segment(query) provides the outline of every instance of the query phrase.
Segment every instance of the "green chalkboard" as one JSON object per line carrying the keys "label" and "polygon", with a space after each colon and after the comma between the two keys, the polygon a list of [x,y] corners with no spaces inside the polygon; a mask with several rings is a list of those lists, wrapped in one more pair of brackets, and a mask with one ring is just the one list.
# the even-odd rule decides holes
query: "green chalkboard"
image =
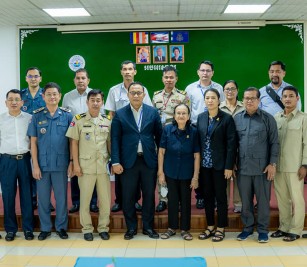
{"label": "green chalkboard", "polygon": [[[258,29],[200,30],[189,31],[189,42],[178,44],[184,46],[184,63],[175,64],[179,72],[178,88],[184,90],[186,86],[198,79],[196,72],[199,62],[206,59],[212,61],[215,66],[215,72],[213,80],[222,84],[229,79],[233,79],[237,81],[241,90],[240,98],[244,89],[249,86],[261,87],[269,82],[268,75],[268,64],[274,60],[281,60],[286,63],[287,69],[285,80],[298,88],[303,100],[304,92],[304,61],[303,24],[280,25],[282,24],[264,26]],[[84,58],[86,63],[85,68],[89,71],[91,80],[90,87],[102,89],[106,95],[110,87],[121,82],[120,67],[121,62],[128,59],[136,61],[136,47],[141,44],[130,44],[130,32],[85,33],[63,34],[54,28],[35,28],[31,29],[20,29],[20,88],[26,87],[25,76],[25,70],[30,66],[37,66],[43,71],[43,84],[52,81],[56,82],[61,86],[64,93],[75,88],[73,83],[74,73],[69,67],[68,62],[73,55],[80,55]],[[151,96],[155,90],[163,89],[161,64],[138,64],[135,80],[140,81],[148,88]],[[169,48],[173,43],[162,44]],[[155,44],[149,44],[151,52]]]}

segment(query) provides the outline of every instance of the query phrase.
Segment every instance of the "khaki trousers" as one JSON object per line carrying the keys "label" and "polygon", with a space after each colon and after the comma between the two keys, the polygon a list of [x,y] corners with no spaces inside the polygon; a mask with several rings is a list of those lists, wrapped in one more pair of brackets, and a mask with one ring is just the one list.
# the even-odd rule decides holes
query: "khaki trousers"
{"label": "khaki trousers", "polygon": [[82,226],[82,233],[92,233],[94,229],[91,217],[89,208],[91,199],[93,192],[95,184],[96,185],[98,201],[99,205],[99,213],[98,224],[97,229],[98,233],[103,232],[109,232],[110,213],[111,195],[110,184],[110,180],[107,174],[85,174],[82,176],[78,177],[78,181],[80,190],[80,222]]}
{"label": "khaki trousers", "polygon": [[279,219],[280,223],[279,230],[287,233],[291,233],[301,235],[302,231],[304,227],[305,211],[304,190],[304,181],[302,178],[301,182],[298,178],[297,173],[293,173],[277,172],[274,182],[275,191],[277,199],[279,211]]}

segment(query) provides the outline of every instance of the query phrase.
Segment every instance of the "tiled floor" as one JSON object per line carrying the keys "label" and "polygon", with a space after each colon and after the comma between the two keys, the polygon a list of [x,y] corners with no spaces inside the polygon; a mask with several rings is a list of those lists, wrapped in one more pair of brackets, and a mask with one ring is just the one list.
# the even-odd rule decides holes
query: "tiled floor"
{"label": "tiled floor", "polygon": [[[39,266],[43,267],[50,266],[74,266],[76,259],[83,256],[92,257],[186,257],[200,256],[206,259],[208,267],[227,267],[231,266],[236,267],[246,266],[269,267],[307,267],[307,239],[302,239],[289,243],[284,242],[280,239],[271,239],[269,243],[263,244],[257,243],[257,234],[245,241],[237,241],[235,238],[238,233],[231,233],[227,232],[225,240],[219,243],[214,243],[209,240],[201,241],[197,239],[197,233],[193,233],[194,241],[183,241],[178,234],[174,237],[168,240],[152,240],[140,233],[133,239],[129,241],[125,241],[122,234],[111,234],[111,240],[102,242],[97,233],[93,242],[84,241],[82,233],[69,233],[69,240],[61,240],[54,232],[51,237],[44,241],[35,240],[31,241],[24,240],[22,233],[18,233],[17,238],[12,242],[6,242],[4,239],[0,240],[0,267]],[[3,237],[6,234],[1,233]],[[35,233],[37,239],[38,233]]]}

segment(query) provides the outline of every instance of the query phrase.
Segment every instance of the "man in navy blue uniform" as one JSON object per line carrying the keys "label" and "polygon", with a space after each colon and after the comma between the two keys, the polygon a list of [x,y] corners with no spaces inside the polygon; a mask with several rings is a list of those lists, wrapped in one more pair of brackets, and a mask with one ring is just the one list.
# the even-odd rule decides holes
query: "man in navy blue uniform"
{"label": "man in navy blue uniform", "polygon": [[28,126],[31,120],[31,115],[21,111],[20,108],[23,104],[19,89],[12,89],[7,93],[5,102],[8,109],[8,111],[0,115],[0,171],[1,175],[0,178],[2,190],[2,195],[4,210],[4,228],[7,233],[5,237],[6,241],[13,241],[18,230],[17,220],[15,210],[15,201],[17,189],[17,180],[18,182],[20,198],[20,203],[22,215],[22,226],[26,240],[31,240],[34,238],[33,231],[33,211],[31,203],[32,202],[31,183],[32,174],[31,176],[30,151],[30,141],[27,135]]}
{"label": "man in navy blue uniform", "polygon": [[72,119],[70,111],[64,108],[59,108],[58,104],[61,98],[61,90],[58,84],[50,82],[43,88],[43,98],[46,102],[46,106],[34,111],[31,123],[28,129],[28,134],[31,138],[31,150],[33,165],[33,177],[37,180],[38,202],[38,210],[41,228],[41,232],[38,237],[39,240],[44,240],[51,235],[52,222],[51,222],[49,205],[50,201],[51,189],[53,189],[56,202],[56,215],[55,224],[56,232],[60,238],[65,239],[69,238],[66,232],[68,223],[67,202],[67,176],[72,176],[72,161],[70,161],[70,155],[69,140],[65,135]]}
{"label": "man in navy blue uniform", "polygon": [[[36,67],[31,67],[26,70],[26,82],[28,83],[28,87],[20,90],[21,94],[21,98],[23,101],[21,107],[22,111],[32,115],[33,111],[46,106],[46,104],[42,97],[42,94],[43,88],[40,87],[40,83],[42,80],[42,75],[41,70]],[[33,177],[31,187],[32,185],[32,204],[34,209],[38,208],[37,207],[37,199],[36,178],[35,180]],[[55,209],[52,206],[53,210]]]}
{"label": "man in navy blue uniform", "polygon": [[138,188],[138,184],[141,184],[143,200],[142,218],[143,224],[143,234],[147,235],[151,238],[159,238],[158,233],[153,229],[154,215],[155,210],[154,203],[157,172],[157,154],[156,149],[159,145],[162,129],[160,117],[156,109],[142,103],[145,96],[143,84],[136,82],[132,82],[128,88],[128,95],[130,104],[116,111],[111,127],[111,157],[113,170],[115,174],[121,175],[121,179],[122,187],[126,189],[123,192],[123,211],[127,227],[127,231],[123,237],[127,240],[132,239],[137,233],[137,217],[135,209],[135,197]]}

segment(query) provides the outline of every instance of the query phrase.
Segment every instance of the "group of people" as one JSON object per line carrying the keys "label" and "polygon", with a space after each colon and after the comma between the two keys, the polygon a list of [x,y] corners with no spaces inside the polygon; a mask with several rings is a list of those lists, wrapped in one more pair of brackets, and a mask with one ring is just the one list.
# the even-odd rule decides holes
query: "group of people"
{"label": "group of people", "polygon": [[[230,180],[233,180],[234,211],[240,213],[244,227],[237,240],[246,240],[256,228],[259,242],[268,242],[271,184],[273,179],[280,213],[280,228],[270,236],[274,238],[283,237],[283,241],[293,241],[299,238],[304,227],[305,207],[303,189],[307,168],[307,115],[300,111],[301,105],[298,89],[282,81],[286,73],[284,62],[278,61],[271,62],[268,70],[270,83],[259,90],[252,86],[243,92],[243,103],[238,100],[238,86],[235,80],[227,80],[223,86],[213,81],[214,65],[209,61],[201,61],[197,70],[199,80],[191,84],[183,91],[176,88],[178,78],[177,69],[169,65],[163,69],[162,80],[165,88],[154,93],[152,102],[146,88],[139,82],[135,82],[136,64],[128,60],[122,62],[120,71],[124,81],[110,89],[104,107],[104,95],[102,91],[88,88],[90,78],[86,69],[76,70],[74,81],[77,88],[64,95],[62,107],[58,107],[61,97],[60,85],[50,82],[40,89],[41,73],[37,67],[27,69],[26,77],[28,88],[21,90],[10,90],[5,97],[8,111],[0,116],[0,178],[4,208],[4,226],[7,233],[5,239],[12,242],[18,229],[15,211],[15,198],[18,180],[23,222],[22,226],[26,240],[33,240],[33,210],[36,206],[34,190],[31,181],[32,177],[36,180],[39,216],[41,229],[38,239],[43,240],[50,236],[52,228],[50,198],[53,189],[56,203],[55,229],[60,238],[68,239],[67,177],[71,178],[72,202],[71,213],[79,211],[85,241],[92,241],[94,229],[89,211],[99,212],[97,231],[103,240],[109,240],[110,211],[123,211],[127,228],[124,239],[132,239],[137,233],[137,212],[142,212],[142,233],[152,238],[159,238],[159,234],[154,230],[154,213],[168,209],[168,230],[160,235],[163,240],[175,235],[178,228],[183,239],[188,241],[194,239],[190,232],[191,210],[191,192],[195,190],[198,208],[204,208],[208,227],[197,237],[202,240],[211,238],[213,242],[223,241],[228,223],[228,210],[230,190]],[[111,207],[111,191],[107,168],[115,174],[115,204]],[[155,208],[155,189],[158,181],[159,203]],[[257,202],[257,222],[254,215],[254,195]],[[215,211],[217,207],[217,222],[215,222]],[[142,206],[138,203],[142,196]],[[107,109],[109,116],[104,115]]]}

